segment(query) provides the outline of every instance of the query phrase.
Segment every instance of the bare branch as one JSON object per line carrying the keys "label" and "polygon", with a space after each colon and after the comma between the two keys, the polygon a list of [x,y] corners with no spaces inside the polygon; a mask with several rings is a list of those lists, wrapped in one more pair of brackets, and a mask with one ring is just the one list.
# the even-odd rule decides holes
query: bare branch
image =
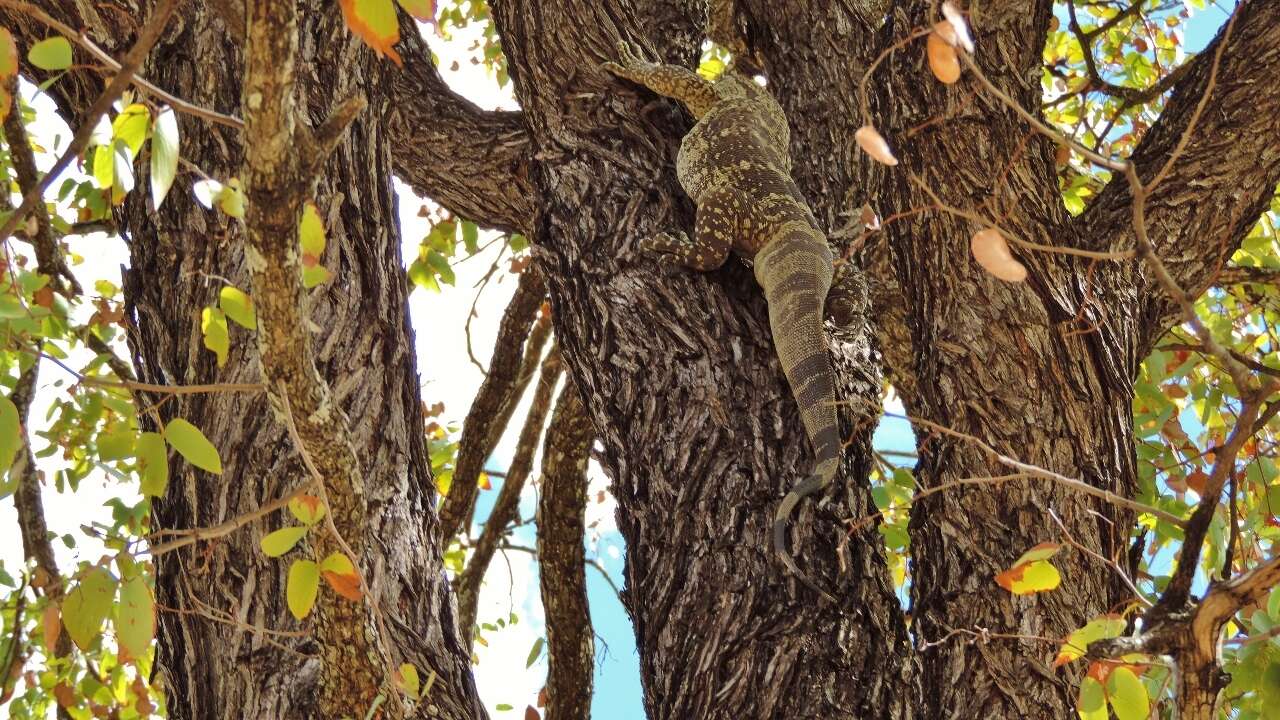
{"label": "bare branch", "polygon": [[[1280,179],[1280,152],[1273,139],[1280,135],[1280,91],[1271,80],[1280,75],[1280,37],[1273,31],[1280,23],[1280,4],[1241,3],[1223,32],[1190,66],[1168,102],[1158,122],[1149,130],[1130,160],[1149,193],[1144,221],[1156,254],[1164,263],[1174,283],[1196,296],[1212,281],[1269,202]],[[1115,177],[1086,212],[1075,221],[1081,237],[1090,238],[1097,247],[1127,247],[1134,237],[1130,221],[1134,199],[1132,184],[1124,177]],[[1159,279],[1138,274],[1140,335],[1132,357],[1143,358],[1154,341],[1180,316],[1179,302],[1158,292]]]}
{"label": "bare branch", "polygon": [[562,390],[546,437],[542,465],[542,489],[537,512],[537,539],[542,604],[545,609],[549,655],[547,689],[547,719],[552,720],[587,717],[590,713],[594,649],[585,580],[584,517],[586,499],[588,454],[596,433],[576,388],[570,381]]}
{"label": "bare branch", "polygon": [[473,511],[479,472],[499,440],[520,397],[537,368],[544,344],[550,333],[549,318],[541,322],[530,332],[543,301],[545,287],[538,272],[531,268],[521,275],[519,284],[501,322],[489,371],[479,389],[464,421],[452,483],[440,509],[440,541],[446,545],[454,535],[465,530]]}
{"label": "bare branch", "polygon": [[562,368],[559,350],[554,345],[542,364],[537,387],[517,444],[514,457],[497,499],[485,523],[484,530],[475,545],[473,555],[456,583],[459,611],[459,626],[465,636],[470,637],[470,630],[476,621],[477,607],[481,584],[491,560],[510,524],[517,518],[520,496],[533,466],[534,457],[551,407],[554,389],[562,373]]}
{"label": "bare branch", "polygon": [[403,70],[392,74],[391,122],[390,127],[395,172],[418,193],[439,202],[454,213],[487,227],[529,234],[533,225],[534,191],[528,174],[532,150],[521,112],[485,111],[450,90],[435,66],[430,51],[413,21],[402,13],[400,51],[404,64]]}

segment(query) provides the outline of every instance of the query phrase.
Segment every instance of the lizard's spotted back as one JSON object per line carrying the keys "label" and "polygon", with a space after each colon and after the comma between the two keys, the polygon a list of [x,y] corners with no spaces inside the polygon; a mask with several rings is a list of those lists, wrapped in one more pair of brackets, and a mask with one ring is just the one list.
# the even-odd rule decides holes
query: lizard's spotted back
{"label": "lizard's spotted back", "polygon": [[618,45],[623,64],[607,63],[605,69],[683,102],[699,121],[683,139],[677,161],[678,180],[697,206],[694,238],[663,234],[642,241],[642,247],[665,261],[705,271],[721,266],[731,251],[754,261],[755,276],[765,292],[775,348],[794,395],[816,456],[815,472],[784,498],[774,519],[775,545],[783,562],[815,591],[830,597],[798,570],[785,548],[786,519],[802,497],[827,485],[838,470],[841,448],[834,403],[834,381],[823,328],[824,304],[833,281],[833,257],[824,237],[790,173],[789,131],[783,110],[763,86],[731,69],[713,84],[684,68],[640,61],[625,44]]}

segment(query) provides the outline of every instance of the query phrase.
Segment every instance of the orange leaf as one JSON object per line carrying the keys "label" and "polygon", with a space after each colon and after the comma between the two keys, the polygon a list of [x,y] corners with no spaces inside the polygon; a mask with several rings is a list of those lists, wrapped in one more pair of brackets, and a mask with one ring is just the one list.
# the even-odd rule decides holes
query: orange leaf
{"label": "orange leaf", "polygon": [[527,706],[525,713],[525,720],[541,720],[541,716],[539,712],[532,706]]}
{"label": "orange leaf", "polygon": [[322,576],[335,592],[347,599],[353,601],[360,601],[363,596],[360,586],[359,577],[353,573],[349,574],[340,574],[333,572],[323,572]]}
{"label": "orange leaf", "polygon": [[45,608],[42,619],[43,635],[46,649],[51,651],[55,648],[58,639],[61,633],[61,619],[59,607],[55,604],[51,603]]}
{"label": "orange leaf", "polygon": [[1185,484],[1186,486],[1200,495],[1203,495],[1205,484],[1210,477],[1202,471],[1196,471],[1186,476]]}
{"label": "orange leaf", "polygon": [[860,147],[875,160],[888,166],[896,166],[898,161],[891,151],[886,141],[874,127],[869,124],[858,129],[855,133],[855,140]]}
{"label": "orange leaf", "polygon": [[393,47],[400,39],[396,7],[392,0],[339,0],[345,21],[349,28],[378,54],[388,57],[399,66],[403,65],[402,60]]}

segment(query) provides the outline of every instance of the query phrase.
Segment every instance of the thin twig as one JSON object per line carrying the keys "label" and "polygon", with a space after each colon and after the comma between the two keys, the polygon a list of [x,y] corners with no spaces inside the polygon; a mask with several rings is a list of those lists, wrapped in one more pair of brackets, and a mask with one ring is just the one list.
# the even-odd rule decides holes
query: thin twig
{"label": "thin twig", "polygon": [[151,535],[151,539],[167,535],[181,535],[178,539],[152,546],[148,552],[154,557],[202,541],[223,537],[271,513],[284,508],[307,491],[313,483],[307,483],[285,496],[276,499],[254,510],[214,526],[181,530],[177,529],[163,529]]}

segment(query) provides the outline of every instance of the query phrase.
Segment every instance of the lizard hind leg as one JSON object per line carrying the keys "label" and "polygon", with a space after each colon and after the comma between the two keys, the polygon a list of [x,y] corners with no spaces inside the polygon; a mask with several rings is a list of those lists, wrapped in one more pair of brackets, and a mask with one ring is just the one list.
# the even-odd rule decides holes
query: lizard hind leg
{"label": "lizard hind leg", "polygon": [[825,319],[832,321],[837,328],[845,329],[853,327],[859,321],[866,318],[869,306],[869,296],[865,278],[848,260],[836,264],[832,285],[826,297],[824,312]]}
{"label": "lizard hind leg", "polygon": [[714,270],[723,265],[732,249],[737,232],[736,215],[732,198],[723,198],[714,195],[704,199],[698,206],[694,235],[692,239],[682,233],[669,234],[663,233],[641,241],[641,249],[658,256],[663,262],[686,267],[703,272]]}

